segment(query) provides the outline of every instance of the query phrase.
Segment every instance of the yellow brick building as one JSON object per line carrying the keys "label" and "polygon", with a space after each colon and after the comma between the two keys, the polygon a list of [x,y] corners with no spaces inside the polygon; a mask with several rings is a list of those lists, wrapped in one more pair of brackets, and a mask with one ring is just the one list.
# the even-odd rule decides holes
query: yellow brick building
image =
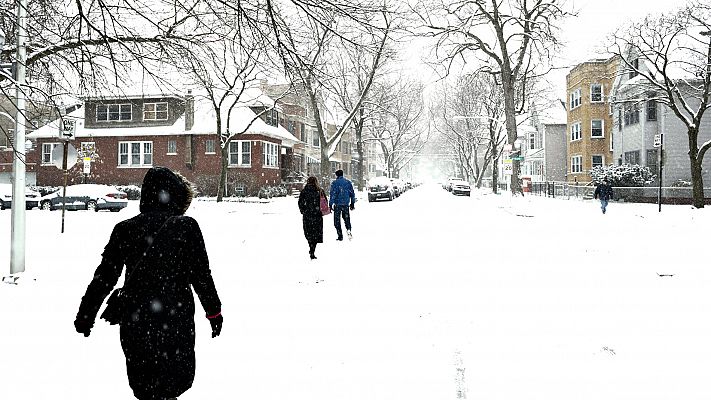
{"label": "yellow brick building", "polygon": [[589,172],[595,166],[608,165],[613,162],[611,145],[612,141],[612,130],[613,118],[610,112],[609,94],[612,87],[619,62],[617,58],[613,57],[608,59],[597,59],[584,62],[574,67],[566,77],[566,84],[568,100],[567,115],[567,182],[587,183],[591,181]]}

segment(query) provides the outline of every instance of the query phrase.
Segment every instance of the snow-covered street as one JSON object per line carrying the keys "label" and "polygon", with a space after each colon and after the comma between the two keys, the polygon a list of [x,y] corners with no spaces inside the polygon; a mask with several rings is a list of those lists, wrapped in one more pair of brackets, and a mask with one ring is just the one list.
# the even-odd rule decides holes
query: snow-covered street
{"label": "snow-covered street", "polygon": [[[337,243],[331,215],[324,220],[324,242],[316,249],[317,260],[310,261],[295,197],[275,198],[269,203],[194,201],[187,214],[196,218],[202,227],[225,319],[222,335],[211,340],[209,323],[197,312],[197,370],[195,384],[180,399],[318,400],[469,399],[645,399],[707,399],[711,336],[711,274],[706,255],[711,209],[694,210],[689,206],[664,206],[660,214],[654,204],[611,203],[605,216],[596,202],[535,197],[515,198],[475,190],[470,197],[456,197],[432,183],[409,191],[394,201],[369,203],[361,197],[352,216],[354,240]],[[117,328],[99,319],[88,339],[73,330],[76,310],[115,223],[138,213],[138,202],[133,202],[120,213],[75,211],[66,214],[66,233],[60,234],[61,212],[32,210],[27,213],[27,271],[18,285],[0,284],[0,399],[131,399]],[[9,273],[10,211],[0,212],[0,265]]]}

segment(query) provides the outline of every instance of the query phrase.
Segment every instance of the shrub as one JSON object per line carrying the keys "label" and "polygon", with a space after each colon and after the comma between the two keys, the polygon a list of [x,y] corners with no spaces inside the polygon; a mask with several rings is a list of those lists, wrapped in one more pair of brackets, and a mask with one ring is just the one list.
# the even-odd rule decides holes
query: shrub
{"label": "shrub", "polygon": [[656,177],[648,167],[644,167],[636,164],[624,164],[620,165],[600,166],[593,168],[590,172],[591,177],[594,184],[600,184],[606,177],[612,186],[623,187],[640,187],[653,182]]}
{"label": "shrub", "polygon": [[138,200],[140,199],[141,189],[139,186],[133,185],[128,185],[126,186],[115,186],[118,190],[127,194],[127,198],[130,200]]}

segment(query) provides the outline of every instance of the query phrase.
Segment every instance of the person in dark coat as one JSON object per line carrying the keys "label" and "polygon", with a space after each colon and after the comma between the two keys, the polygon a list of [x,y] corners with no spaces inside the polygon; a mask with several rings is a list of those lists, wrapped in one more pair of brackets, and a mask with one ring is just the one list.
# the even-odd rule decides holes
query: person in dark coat
{"label": "person in dark coat", "polygon": [[338,241],[342,241],[343,237],[341,225],[341,215],[343,219],[349,239],[352,239],[350,211],[354,210],[355,199],[355,194],[353,186],[351,182],[343,177],[343,170],[337,170],[335,174],[337,178],[331,183],[329,207],[334,213],[334,225],[336,229]]}
{"label": "person in dark coat", "polygon": [[196,292],[212,328],[212,337],[219,336],[222,326],[221,303],[214,284],[200,227],[194,219],[183,215],[189,206],[194,192],[190,183],[181,176],[164,167],[153,167],[146,173],[141,190],[140,214],[116,225],[102,255],[102,259],[81,301],[75,323],[76,332],[89,336],[97,314],[104,300],[116,284],[125,264],[127,281],[124,287],[127,300],[127,309],[120,324],[120,341],[125,355],[129,384],[136,398],[156,400],[176,398],[192,386],[195,372],[195,306],[191,286]]}
{"label": "person in dark coat", "polygon": [[600,199],[602,213],[605,214],[606,212],[606,208],[610,199],[613,197],[613,191],[612,187],[609,183],[609,179],[603,179],[602,183],[597,186],[594,193],[594,199]]}
{"label": "person in dark coat", "polygon": [[305,237],[309,245],[309,254],[311,259],[316,259],[315,250],[318,243],[323,243],[323,215],[320,207],[321,197],[327,198],[325,192],[319,187],[317,178],[312,176],[307,179],[307,182],[300,194],[298,202],[299,209],[302,215],[303,223],[303,229]]}

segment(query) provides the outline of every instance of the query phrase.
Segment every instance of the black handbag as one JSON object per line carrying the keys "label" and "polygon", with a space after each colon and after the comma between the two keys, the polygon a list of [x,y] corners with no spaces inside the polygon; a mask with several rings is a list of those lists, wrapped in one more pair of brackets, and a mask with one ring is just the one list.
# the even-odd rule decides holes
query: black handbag
{"label": "black handbag", "polygon": [[[131,278],[135,275],[139,268],[148,251],[153,245],[155,243],[155,239],[146,249],[142,254],[141,258],[137,263],[133,271],[126,279],[123,287],[115,289],[107,299],[106,306],[100,318],[106,320],[110,325],[121,324],[127,313],[127,309],[128,301],[125,288]],[[163,224],[157,232],[155,236],[158,237],[158,234],[172,217],[163,223]]]}

